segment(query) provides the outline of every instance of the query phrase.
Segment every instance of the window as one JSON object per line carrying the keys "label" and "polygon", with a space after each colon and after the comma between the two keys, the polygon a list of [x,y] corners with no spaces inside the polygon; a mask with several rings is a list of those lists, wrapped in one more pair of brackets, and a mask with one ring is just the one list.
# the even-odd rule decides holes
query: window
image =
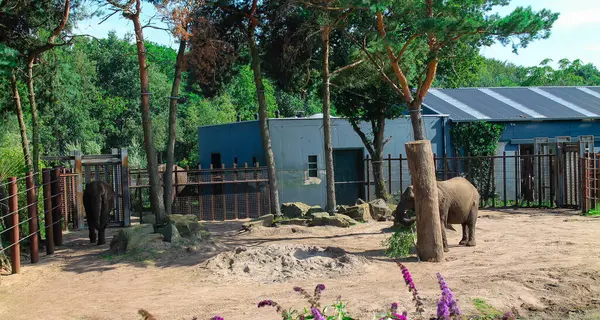
{"label": "window", "polygon": [[315,155],[309,155],[308,158],[308,169],[309,177],[318,177],[318,171],[317,160],[317,156]]}

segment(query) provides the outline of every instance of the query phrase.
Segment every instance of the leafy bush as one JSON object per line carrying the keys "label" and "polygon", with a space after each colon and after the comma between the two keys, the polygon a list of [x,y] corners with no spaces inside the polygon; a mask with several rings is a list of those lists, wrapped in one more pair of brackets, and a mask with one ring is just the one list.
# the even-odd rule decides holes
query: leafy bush
{"label": "leafy bush", "polygon": [[394,232],[394,234],[384,240],[382,243],[385,249],[385,253],[388,257],[395,258],[405,257],[409,255],[411,250],[414,246],[415,242],[415,233],[409,228],[402,228]]}

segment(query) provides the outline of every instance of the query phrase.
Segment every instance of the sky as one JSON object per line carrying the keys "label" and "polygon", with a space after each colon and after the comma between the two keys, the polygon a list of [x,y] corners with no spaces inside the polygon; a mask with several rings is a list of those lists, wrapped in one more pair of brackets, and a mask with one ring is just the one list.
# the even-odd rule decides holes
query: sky
{"label": "sky", "polygon": [[[572,60],[579,59],[586,63],[592,63],[600,69],[600,0],[512,0],[510,5],[496,10],[501,14],[507,14],[518,6],[530,6],[535,10],[547,9],[561,14],[552,29],[550,37],[544,40],[540,40],[530,43],[527,48],[520,48],[517,54],[513,53],[510,45],[505,47],[500,44],[482,48],[481,52],[484,56],[524,66],[532,66],[537,65],[546,58],[553,59],[552,66],[556,67],[559,60],[565,58]],[[102,38],[106,37],[109,31],[114,30],[118,36],[122,37],[125,33],[132,33],[133,29],[132,23],[118,15],[114,16],[99,25],[101,18],[96,18],[80,22],[76,31]],[[177,44],[167,31],[145,28],[144,35],[147,40],[175,48]],[[156,13],[152,5],[144,3],[142,10],[142,19],[144,23]],[[164,26],[155,18],[153,24]]]}

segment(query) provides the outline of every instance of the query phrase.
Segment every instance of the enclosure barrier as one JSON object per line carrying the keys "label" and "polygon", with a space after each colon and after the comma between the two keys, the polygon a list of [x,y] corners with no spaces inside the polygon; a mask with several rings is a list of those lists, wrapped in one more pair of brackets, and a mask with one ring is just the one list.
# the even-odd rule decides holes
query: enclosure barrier
{"label": "enclosure barrier", "polygon": [[[257,163],[250,167],[246,162],[242,167],[234,163],[232,167],[228,168],[222,163],[219,169],[211,165],[208,169],[204,169],[200,166],[196,169],[174,167],[173,188],[177,188],[178,192],[172,206],[172,213],[187,214],[195,214],[200,220],[217,221],[254,218],[270,213],[270,199],[268,175],[267,167],[262,167]],[[143,221],[143,212],[149,209],[147,205],[149,201],[149,179],[147,169],[131,169],[129,181],[131,182],[132,196],[131,203]],[[180,181],[180,174],[184,174],[186,181]]]}
{"label": "enclosure barrier", "polygon": [[[598,184],[600,173],[598,169],[600,154],[586,153],[580,156],[577,152],[565,152],[561,154],[543,153],[539,149],[537,154],[520,154],[516,151],[512,156],[504,152],[500,155],[478,156],[438,156],[434,153],[434,159],[437,180],[445,180],[460,176],[464,177],[475,185],[481,196],[481,207],[503,208],[512,207],[553,207],[580,209],[585,212],[596,208],[600,188]],[[381,162],[381,175],[389,194],[397,196],[412,183],[407,160],[401,153],[397,158],[389,154]],[[358,196],[369,201],[376,197],[375,190],[374,166],[378,163],[368,156],[364,160],[364,180],[354,181],[336,181],[335,184],[353,184],[363,188]]]}
{"label": "enclosure barrier", "polygon": [[[3,190],[7,190],[6,194],[0,191],[0,221],[5,225],[0,234],[1,241],[7,240],[8,245],[5,247],[0,245],[0,254],[5,253],[10,249],[9,255],[13,274],[19,273],[21,264],[21,243],[29,239],[29,251],[31,263],[39,263],[39,247],[38,238],[41,233],[38,211],[39,198],[36,194],[35,178],[40,174],[28,172],[25,177],[19,178],[13,177],[8,179],[8,182],[1,184]],[[60,168],[42,170],[42,181],[41,185],[43,192],[42,198],[44,207],[43,223],[44,227],[46,252],[49,256],[54,253],[55,245],[62,245],[62,227],[63,220],[61,208],[63,193],[60,187]],[[26,204],[19,209],[19,200],[22,197],[26,198]],[[20,215],[27,209],[27,219],[20,221]],[[24,190],[20,190],[19,185],[22,181],[26,184]],[[27,234],[23,227],[27,222]],[[4,202],[8,202],[8,206],[3,206]]]}

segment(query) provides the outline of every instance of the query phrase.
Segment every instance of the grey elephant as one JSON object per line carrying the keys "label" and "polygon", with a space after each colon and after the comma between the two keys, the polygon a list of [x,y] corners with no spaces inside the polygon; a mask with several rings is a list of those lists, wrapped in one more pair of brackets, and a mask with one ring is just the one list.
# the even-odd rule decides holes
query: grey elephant
{"label": "grey elephant", "polygon": [[96,229],[98,232],[98,239],[97,244],[101,245],[105,244],[105,230],[108,224],[109,216],[110,212],[115,208],[115,192],[110,184],[100,181],[94,181],[87,184],[86,185],[83,195],[83,200],[89,232],[90,243],[96,243]]}
{"label": "grey elephant", "polygon": [[[477,219],[480,196],[477,190],[467,179],[460,177],[456,177],[445,181],[437,181],[438,196],[440,216],[442,226],[442,232],[444,251],[447,252],[448,248],[446,234],[446,228],[456,230],[449,225],[454,224],[462,224],[462,238],[459,244],[469,246],[475,246],[475,227]],[[410,226],[416,221],[416,217],[408,218],[405,217],[405,211],[415,208],[414,194],[412,185],[405,189],[395,212],[394,224],[399,225]]]}

